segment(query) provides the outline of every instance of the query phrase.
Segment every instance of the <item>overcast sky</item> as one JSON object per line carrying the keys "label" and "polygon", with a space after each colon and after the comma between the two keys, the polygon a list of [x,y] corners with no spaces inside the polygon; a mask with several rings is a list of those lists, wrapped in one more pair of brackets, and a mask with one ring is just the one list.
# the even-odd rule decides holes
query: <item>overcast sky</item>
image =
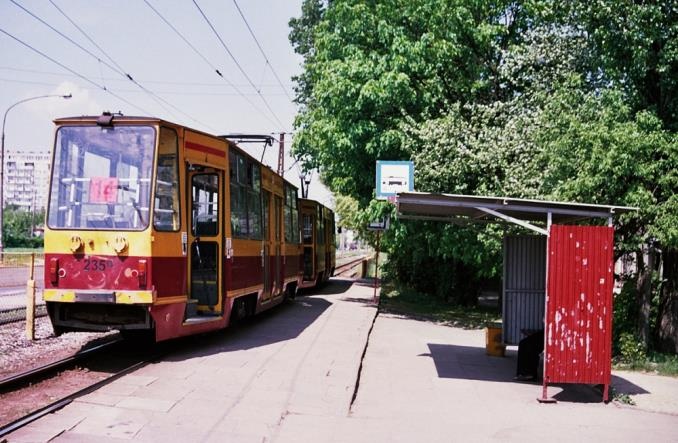
{"label": "overcast sky", "polygon": [[[105,1],[43,0],[2,0],[0,4],[0,113],[21,99],[48,94],[73,94],[73,99],[48,98],[21,104],[8,113],[5,131],[5,149],[50,150],[53,142],[53,118],[66,116],[99,114],[104,110],[131,115],[155,116],[213,134],[240,133],[275,134],[292,131],[296,105],[289,99],[294,96],[291,77],[300,72],[301,58],[295,54],[288,40],[290,18],[300,16],[301,0],[194,0],[127,0]],[[314,177],[309,196],[328,204],[330,195]],[[268,149],[265,162],[275,168],[277,164],[277,146]],[[298,167],[291,167],[284,177],[298,185]],[[257,145],[247,149],[258,158],[262,153]],[[253,38],[241,13],[245,18],[257,40]],[[125,78],[128,73],[137,84]],[[292,163],[288,156],[286,170]]]}

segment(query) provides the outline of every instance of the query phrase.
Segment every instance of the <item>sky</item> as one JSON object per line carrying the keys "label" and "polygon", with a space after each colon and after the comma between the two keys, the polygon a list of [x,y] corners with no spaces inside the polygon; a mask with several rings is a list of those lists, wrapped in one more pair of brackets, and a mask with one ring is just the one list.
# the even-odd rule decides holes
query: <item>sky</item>
{"label": "sky", "polygon": [[[53,143],[54,126],[52,120],[59,117],[99,114],[103,111],[121,112],[125,115],[154,116],[216,135],[235,133],[278,134],[285,131],[287,142],[293,135],[293,121],[298,107],[291,100],[294,96],[292,76],[301,73],[301,57],[295,54],[288,38],[290,18],[301,15],[301,0],[121,0],[111,1],[57,0],[2,0],[0,4],[0,113],[18,101],[35,96],[72,94],[72,99],[52,98],[39,99],[18,105],[8,112],[5,129],[5,149],[49,151]],[[314,172],[308,196],[332,207],[332,197]],[[299,186],[299,170],[287,154],[285,178]],[[263,162],[276,169],[278,146],[268,148]],[[244,145],[245,149],[258,159],[262,156],[260,145]]]}

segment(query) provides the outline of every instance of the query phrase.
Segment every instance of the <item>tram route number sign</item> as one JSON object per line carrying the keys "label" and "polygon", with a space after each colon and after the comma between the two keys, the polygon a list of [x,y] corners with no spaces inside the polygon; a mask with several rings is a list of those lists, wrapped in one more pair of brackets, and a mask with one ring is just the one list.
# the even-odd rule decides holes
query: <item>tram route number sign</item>
{"label": "tram route number sign", "polygon": [[414,163],[410,161],[390,161],[378,160],[376,163],[376,198],[383,200],[391,200],[395,199],[396,195],[401,192],[412,192],[414,189]]}

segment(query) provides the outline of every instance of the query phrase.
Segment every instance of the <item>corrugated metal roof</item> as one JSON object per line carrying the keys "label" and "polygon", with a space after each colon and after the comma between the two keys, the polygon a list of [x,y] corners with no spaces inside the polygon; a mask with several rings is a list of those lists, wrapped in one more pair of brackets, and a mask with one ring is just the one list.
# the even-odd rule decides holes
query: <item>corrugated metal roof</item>
{"label": "corrugated metal roof", "polygon": [[485,210],[497,212],[509,217],[528,222],[535,222],[546,223],[548,214],[551,214],[553,223],[564,223],[578,221],[593,218],[609,218],[619,214],[639,210],[634,207],[588,204],[539,200],[521,199],[506,197],[480,196],[449,194],[439,194],[415,192],[398,193],[396,202],[400,218],[411,219],[436,220],[457,223],[480,223],[497,222],[497,217]]}

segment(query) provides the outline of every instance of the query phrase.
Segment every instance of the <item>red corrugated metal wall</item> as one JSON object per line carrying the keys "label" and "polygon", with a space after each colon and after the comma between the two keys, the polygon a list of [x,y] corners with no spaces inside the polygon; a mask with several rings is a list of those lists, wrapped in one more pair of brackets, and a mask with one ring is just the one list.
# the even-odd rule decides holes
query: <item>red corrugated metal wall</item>
{"label": "red corrugated metal wall", "polygon": [[548,272],[545,329],[545,366],[544,371],[546,383],[576,383],[609,385],[611,376],[611,335],[613,272],[613,227],[552,225],[548,245]]}

